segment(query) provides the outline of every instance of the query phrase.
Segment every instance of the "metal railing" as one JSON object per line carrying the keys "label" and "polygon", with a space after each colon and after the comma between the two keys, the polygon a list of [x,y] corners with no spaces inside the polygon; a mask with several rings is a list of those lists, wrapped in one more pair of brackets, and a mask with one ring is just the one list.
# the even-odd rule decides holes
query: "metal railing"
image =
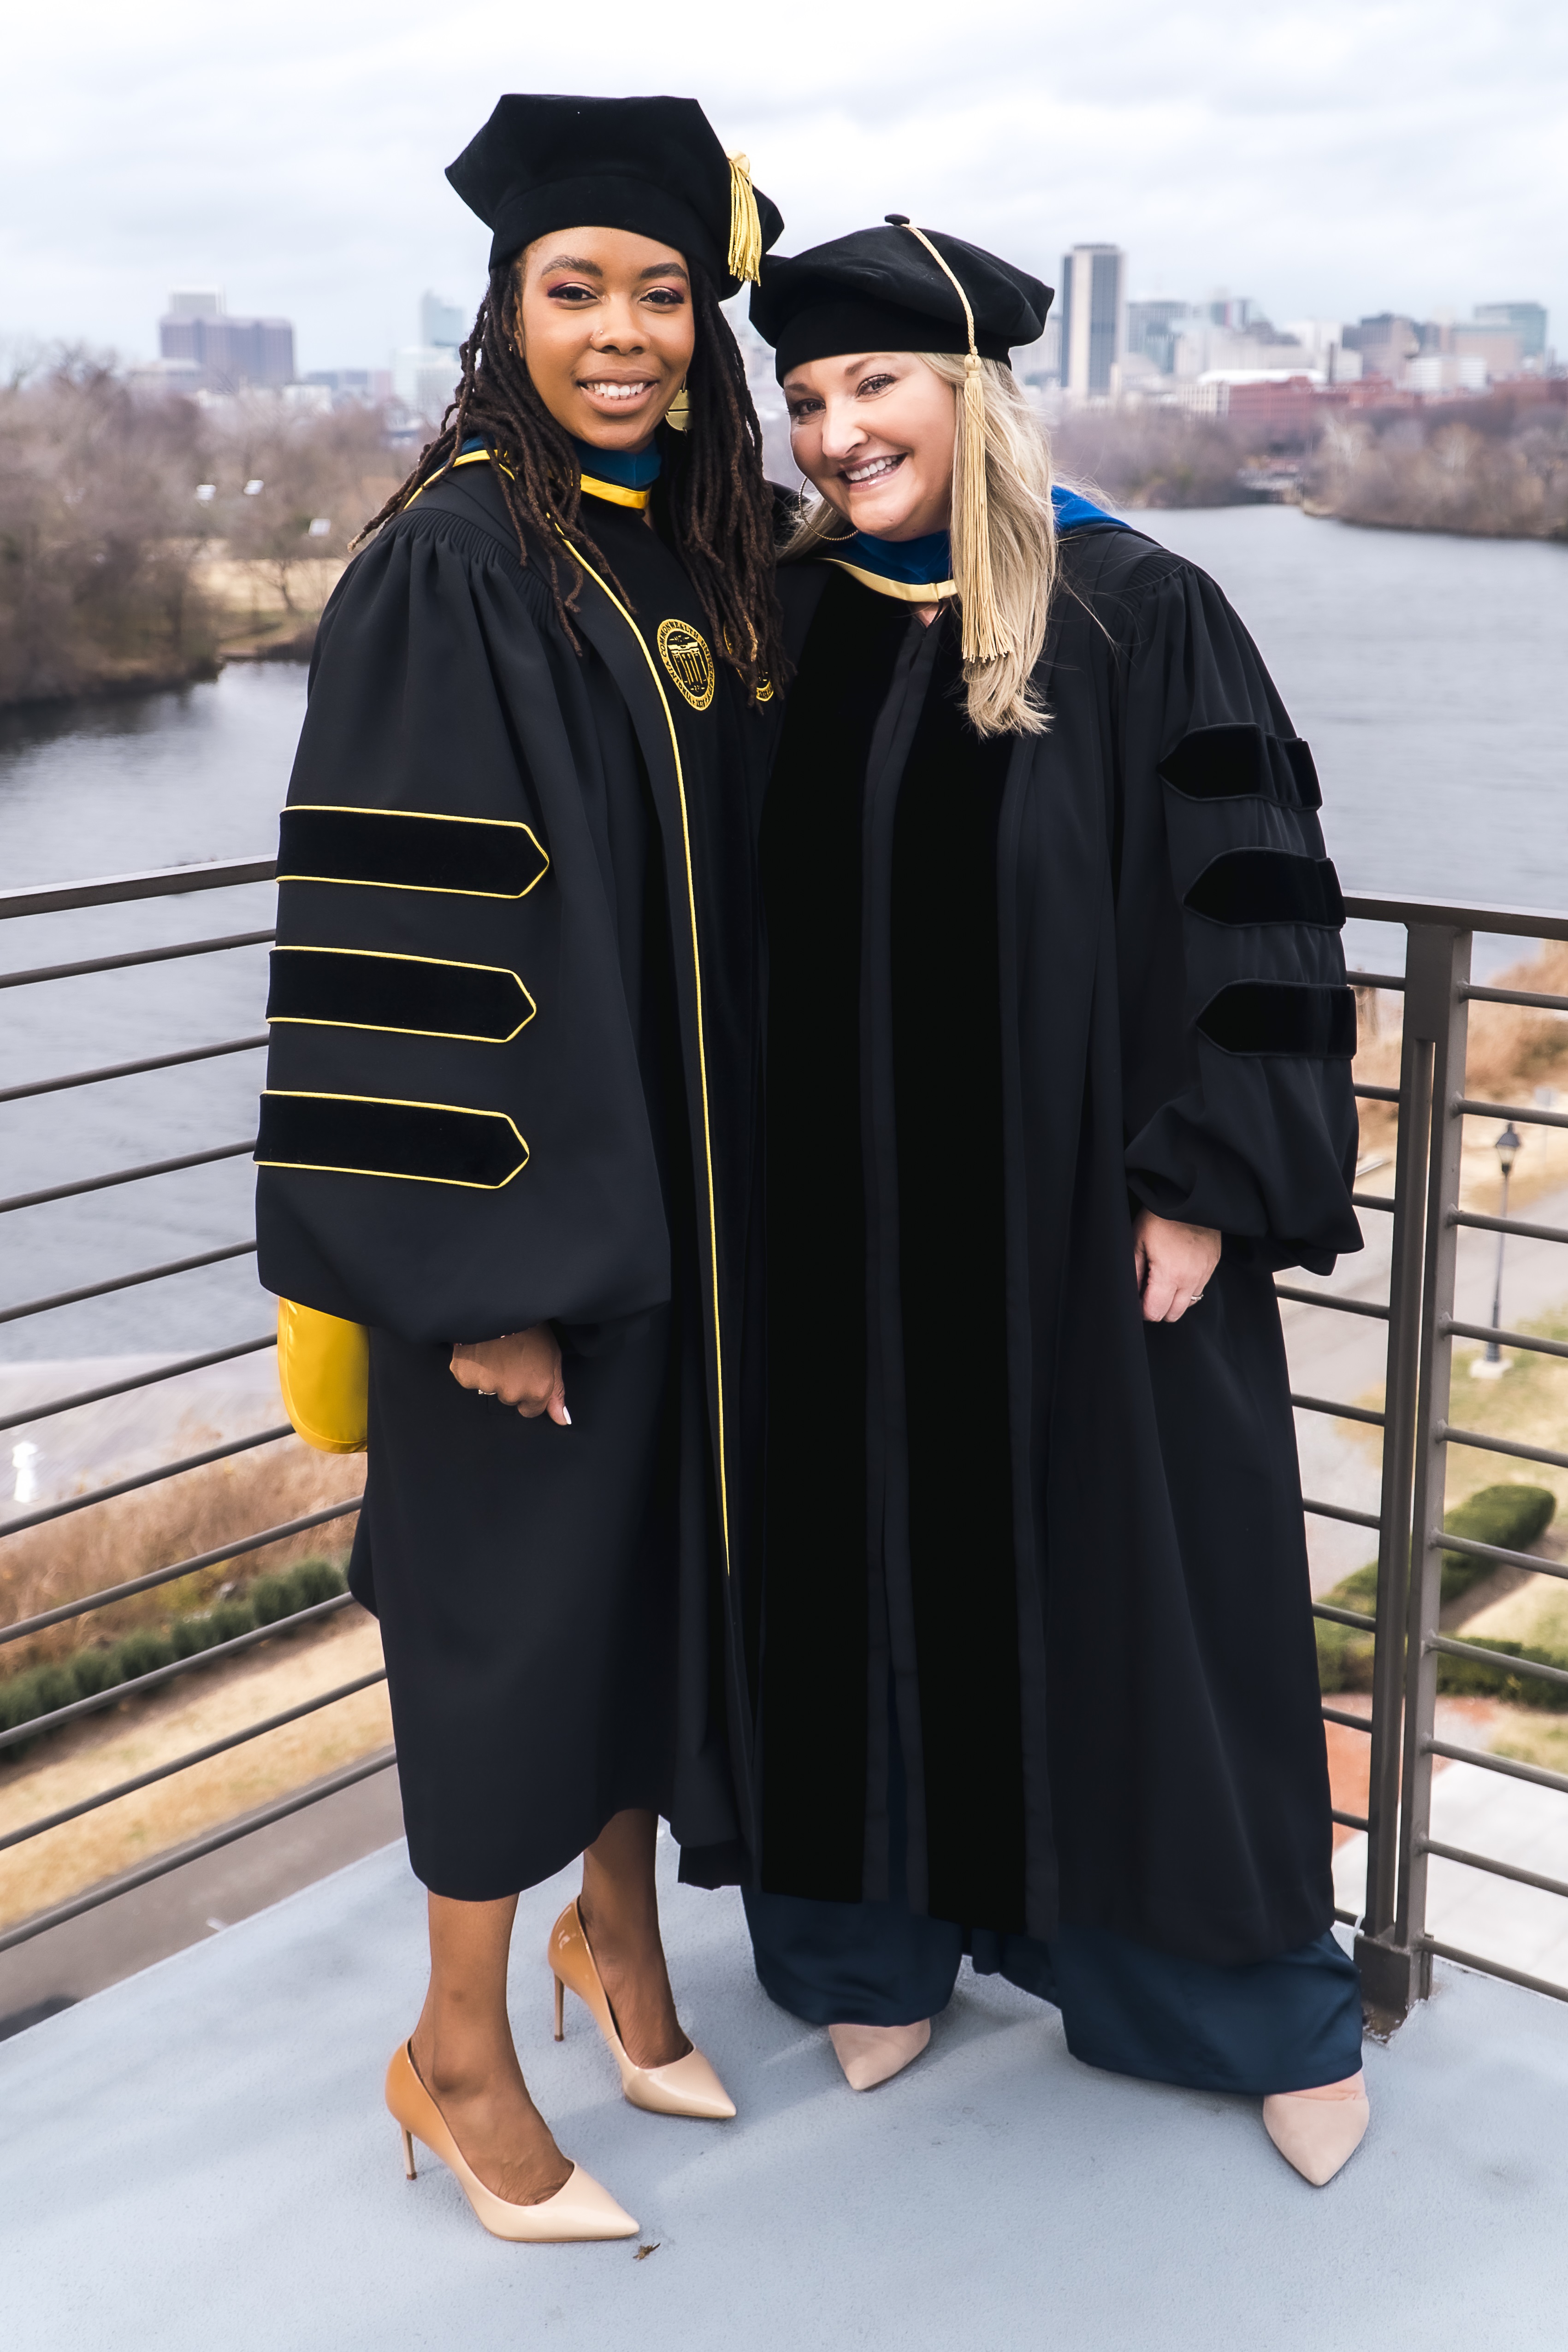
{"label": "metal railing", "polygon": [[1431,1837],[1432,1764],[1440,1757],[1568,1795],[1568,1776],[1436,1737],[1437,1659],[1462,1657],[1545,1682],[1568,1683],[1561,1670],[1440,1632],[1441,1558],[1446,1549],[1552,1576],[1568,1574],[1547,1559],[1444,1532],[1448,1447],[1458,1445],[1552,1466],[1568,1466],[1568,1454],[1453,1425],[1449,1418],[1454,1338],[1490,1339],[1546,1356],[1568,1356],[1561,1341],[1457,1321],[1454,1309],[1458,1233],[1466,1228],[1568,1244],[1568,1229],[1460,1209],[1460,1162],[1467,1118],[1568,1128],[1568,1117],[1548,1107],[1500,1104],[1469,1097],[1465,1082],[1469,1004],[1477,1000],[1568,1014],[1568,996],[1480,986],[1469,979],[1476,934],[1568,940],[1568,919],[1528,910],[1350,896],[1349,917],[1405,929],[1406,950],[1403,972],[1351,972],[1355,986],[1399,992],[1405,1005],[1399,1087],[1357,1086],[1358,1097],[1396,1105],[1397,1138],[1393,1193],[1354,1195],[1360,1211],[1392,1217],[1389,1297],[1384,1308],[1280,1282],[1279,1296],[1332,1311],[1383,1315],[1388,1323],[1384,1402],[1381,1416],[1315,1398],[1297,1397],[1297,1408],[1379,1423],[1384,1432],[1380,1510],[1373,1516],[1308,1499],[1307,1512],[1376,1528],[1379,1541],[1376,1614],[1314,1603],[1317,1616],[1374,1634],[1371,1719],[1324,1704],[1326,1719],[1370,1737],[1369,1802],[1365,1819],[1337,1812],[1334,1819],[1367,1833],[1366,1892],[1355,1948],[1368,2004],[1397,2019],[1429,1990],[1434,1954],[1563,1999],[1568,1989],[1438,1940],[1426,1928],[1428,1863],[1432,1856],[1568,1898],[1568,1884]]}
{"label": "metal railing", "polygon": [[[388,1768],[396,1759],[390,1746],[181,1844],[0,1932],[1,1952]],[[343,1592],[0,1730],[0,1755],[92,1715],[151,1694],[278,1636],[329,1619],[351,1603]],[[273,860],[252,857],[0,894],[0,920],[244,886],[273,878]],[[353,1515],[361,1506],[356,1498],[252,1530],[228,1542],[0,1626],[0,1652],[13,1643]],[[0,1853],[12,1849],[385,1681],[380,1668],[94,1792],[0,1836]],[[0,1520],[1,1540],[290,1436],[285,1422]],[[41,1398],[0,1416],[0,1431],[29,1424],[275,1347],[270,1332],[58,1396]],[[254,929],[0,973],[1,991],[266,944],[273,931]],[[252,1236],[0,1309],[0,1324],[9,1324],[255,1254]],[[0,1090],[0,1105],[258,1050],[268,1042],[262,1033],[37,1080]],[[254,1141],[244,1139],[0,1198],[0,1216],[249,1154]]]}
{"label": "metal railing", "polygon": [[[1468,979],[1475,933],[1568,940],[1568,919],[1527,911],[1352,896],[1351,918],[1404,928],[1408,940],[1403,972],[1352,971],[1354,985],[1403,994],[1404,1027],[1399,1086],[1358,1085],[1357,1096],[1396,1108],[1397,1139],[1393,1192],[1356,1192],[1360,1211],[1393,1220],[1388,1300],[1354,1299],[1286,1280],[1275,1285],[1282,1301],[1387,1326],[1384,1408],[1299,1393],[1296,1408],[1379,1428],[1383,1443],[1380,1506],[1374,1513],[1309,1496],[1307,1513],[1376,1532],[1379,1570],[1375,1614],[1317,1601],[1317,1617],[1374,1635],[1371,1717],[1324,1702],[1324,1719],[1370,1739],[1369,1801],[1364,1817],[1335,1809],[1335,1822],[1367,1835],[1366,1898],[1355,1946],[1369,2003],[1397,2018],[1428,1990],[1434,1953],[1563,1998],[1565,1989],[1436,1940],[1426,1928],[1427,1864],[1432,1856],[1568,1898],[1568,1885],[1501,1859],[1436,1842],[1430,1836],[1432,1762],[1448,1759],[1568,1795],[1568,1776],[1436,1737],[1436,1660],[1453,1654],[1563,1685],[1563,1671],[1442,1633],[1437,1621],[1443,1550],[1568,1578],[1553,1562],[1443,1531],[1447,1449],[1455,1444],[1565,1467],[1568,1454],[1452,1425],[1448,1415],[1453,1339],[1497,1339],[1510,1348],[1568,1358],[1563,1342],[1455,1320],[1456,1239],[1461,1227],[1568,1244],[1568,1229],[1461,1211],[1458,1188],[1463,1121],[1478,1118],[1568,1128],[1568,1113],[1469,1097],[1464,1085],[1468,1003],[1479,1000],[1568,1013],[1568,997],[1482,987]],[[0,1933],[0,1951],[385,1769],[396,1760],[390,1747]],[[268,880],[273,864],[258,858],[0,895],[0,919]],[[284,1521],[0,1628],[0,1646],[353,1514],[357,1499]],[[346,1593],[1,1732],[0,1750],[169,1685],[186,1673],[347,1607]],[[378,1670],[29,1822],[0,1839],[3,1852],[384,1680]],[[0,1539],[289,1434],[285,1423],[0,1522]],[[0,990],[265,943],[271,931],[252,930],[0,974]],[[251,1254],[248,1238],[3,1309],[7,1323]],[[276,1344],[269,1334],[8,1412],[0,1429],[79,1407]],[[1,1199],[0,1214],[159,1176],[251,1150],[241,1141]],[[259,1048],[259,1034],[8,1088],[3,1102]]]}

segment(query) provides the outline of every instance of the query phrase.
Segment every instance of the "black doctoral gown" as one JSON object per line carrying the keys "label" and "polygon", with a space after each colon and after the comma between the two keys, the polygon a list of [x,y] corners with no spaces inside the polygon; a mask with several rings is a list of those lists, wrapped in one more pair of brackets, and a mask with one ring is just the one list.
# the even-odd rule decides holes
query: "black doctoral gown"
{"label": "black doctoral gown", "polygon": [[[325,613],[281,837],[270,1055],[258,1143],[259,1276],[277,1293],[372,1327],[371,1443],[352,1583],[381,1616],[414,1866],[438,1891],[475,1900],[500,1895],[564,1864],[621,1806],[656,1804],[707,1877],[740,1868],[750,1711],[739,1637],[743,1501],[740,1420],[758,1095],[754,835],[773,720],[714,660],[685,571],[643,513],[589,496],[583,515],[605,563],[581,581],[571,646],[548,595],[549,549],[522,564],[496,472],[479,451],[416,499],[353,563]],[[569,1431],[460,1391],[447,1370],[449,1347],[552,1321],[563,1339]]]}
{"label": "black doctoral gown", "polygon": [[[955,631],[818,562],[783,573],[796,675],[763,815],[762,866],[767,941],[768,1446],[759,1779],[763,1888],[843,1902],[888,1895],[889,1739],[897,1738],[908,1799],[903,1880],[911,1907],[982,1930],[1048,1937],[1063,1918],[1219,1963],[1246,1963],[1308,1942],[1331,1922],[1331,1822],[1292,1418],[1272,1273],[1355,1249],[1353,1024],[1312,764],[1246,634],[1210,580],[1138,533],[1101,525],[1063,535],[1063,581],[1037,679],[1052,719],[1045,736],[980,741],[966,724]],[[1203,1299],[1176,1325],[1144,1325],[1132,1265],[1138,1205],[1224,1234],[1223,1256]]]}

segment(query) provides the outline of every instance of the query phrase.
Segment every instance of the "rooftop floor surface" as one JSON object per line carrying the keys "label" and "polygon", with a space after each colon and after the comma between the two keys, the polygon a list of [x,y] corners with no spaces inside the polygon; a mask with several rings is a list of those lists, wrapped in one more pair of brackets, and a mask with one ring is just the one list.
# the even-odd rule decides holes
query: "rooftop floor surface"
{"label": "rooftop floor surface", "polygon": [[574,1871],[523,1895],[514,1947],[511,2008],[526,2073],[562,2143],[639,2217],[640,2240],[595,2246],[506,2246],[480,2232],[450,2175],[428,2155],[409,2186],[380,2085],[389,2051],[414,2021],[424,1984],[424,1903],[398,1843],[0,2043],[0,2276],[7,2340],[32,2352],[293,2352],[293,2347],[561,2347],[561,2352],[832,2352],[862,2347],[898,2352],[1542,2352],[1563,2344],[1568,2320],[1568,2005],[1439,1965],[1434,1998],[1366,2062],[1374,2117],[1363,2147],[1327,2190],[1309,2189],[1271,2149],[1255,2100],[1192,2094],[1097,2073],[1069,2057],[1055,2011],[966,1968],[927,2054],[901,2078],[865,2096],[847,2090],[826,2038],[774,2008],[754,1981],[739,1898],[679,1888],[668,1840],[659,1848],[667,1942],[681,2013],[738,2099],[738,2120],[710,2126],[631,2110],[584,2010],[569,2002],[566,2042],[552,2042],[543,1942]]}

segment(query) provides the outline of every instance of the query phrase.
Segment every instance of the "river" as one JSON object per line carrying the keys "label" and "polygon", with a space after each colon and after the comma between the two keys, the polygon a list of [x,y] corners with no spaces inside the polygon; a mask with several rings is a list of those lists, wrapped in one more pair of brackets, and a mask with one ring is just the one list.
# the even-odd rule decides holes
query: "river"
{"label": "river", "polygon": [[[1254,633],[1322,775],[1327,839],[1347,887],[1552,908],[1568,907],[1568,829],[1562,821],[1568,716],[1568,549],[1358,530],[1280,508],[1243,508],[1136,517],[1160,541],[1197,561],[1221,583]],[[290,667],[232,667],[211,686],[65,713],[0,719],[0,867],[9,887],[270,850],[304,702],[304,673]],[[254,949],[0,993],[0,1086],[259,1032],[265,950]],[[252,1053],[0,1108],[0,1192],[7,1195],[250,1136],[261,1056]],[[239,1160],[0,1217],[0,1306],[236,1241],[248,1232],[251,1171]],[[0,1360],[192,1350],[247,1339],[268,1320],[247,1258],[0,1328]],[[266,927],[271,892],[257,887],[9,923],[0,929],[0,962],[6,970]],[[1360,959],[1392,951],[1388,938],[1366,930],[1351,944]],[[1483,942],[1478,966],[1492,970],[1519,950]]]}

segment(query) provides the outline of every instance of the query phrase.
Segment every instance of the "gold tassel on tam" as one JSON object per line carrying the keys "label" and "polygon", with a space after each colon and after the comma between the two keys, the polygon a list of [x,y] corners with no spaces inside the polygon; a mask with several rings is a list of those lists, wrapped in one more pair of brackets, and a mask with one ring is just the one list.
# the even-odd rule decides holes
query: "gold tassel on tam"
{"label": "gold tassel on tam", "polygon": [[905,227],[921,243],[953,287],[962,304],[969,344],[957,434],[958,509],[963,528],[954,534],[953,575],[961,607],[963,658],[965,664],[990,662],[1016,650],[997,614],[992,580],[985,463],[984,386],[972,308],[960,280],[930,237],[903,215],[886,215],[889,226]]}
{"label": "gold tassel on tam", "polygon": [[749,157],[737,150],[729,153],[731,182],[731,215],[728,268],[731,276],[742,281],[757,281],[763,248],[759,212],[750,173]]}

